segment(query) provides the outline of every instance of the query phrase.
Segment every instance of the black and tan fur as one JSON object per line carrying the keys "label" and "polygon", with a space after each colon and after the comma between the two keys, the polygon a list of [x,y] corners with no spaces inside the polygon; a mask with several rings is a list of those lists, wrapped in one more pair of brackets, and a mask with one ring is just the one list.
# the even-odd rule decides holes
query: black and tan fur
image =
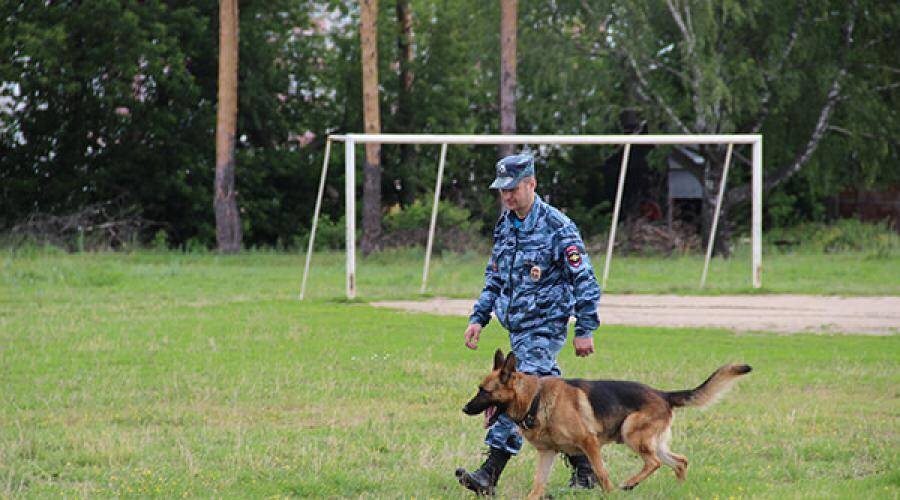
{"label": "black and tan fur", "polygon": [[470,415],[480,414],[493,405],[520,424],[521,433],[537,449],[539,456],[533,487],[528,498],[540,498],[557,452],[573,455],[586,454],[605,491],[611,491],[613,487],[601,457],[601,446],[611,442],[625,443],[645,461],[642,470],[623,483],[622,489],[633,488],[664,464],[672,468],[677,478],[683,481],[688,465],[686,458],[669,450],[673,408],[684,406],[702,407],[713,403],[730,388],[737,378],[751,371],[748,365],[732,364],[721,367],[696,389],[670,392],[657,390],[637,382],[621,381],[566,379],[550,377],[541,378],[515,371],[516,357],[512,352],[506,358],[498,348],[495,355],[493,371],[480,383],[478,394],[464,406],[463,411]]}

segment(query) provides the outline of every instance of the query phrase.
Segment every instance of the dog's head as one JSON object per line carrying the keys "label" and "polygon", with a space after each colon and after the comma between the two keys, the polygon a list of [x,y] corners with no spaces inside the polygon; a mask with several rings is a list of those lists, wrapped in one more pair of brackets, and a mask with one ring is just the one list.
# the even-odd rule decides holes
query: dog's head
{"label": "dog's head", "polygon": [[516,395],[513,382],[516,371],[516,359],[515,354],[511,352],[506,358],[499,348],[495,353],[493,370],[479,385],[477,394],[461,410],[468,415],[476,415],[485,411],[492,407],[497,407],[491,411],[491,417],[487,425],[492,425],[499,416],[514,399]]}

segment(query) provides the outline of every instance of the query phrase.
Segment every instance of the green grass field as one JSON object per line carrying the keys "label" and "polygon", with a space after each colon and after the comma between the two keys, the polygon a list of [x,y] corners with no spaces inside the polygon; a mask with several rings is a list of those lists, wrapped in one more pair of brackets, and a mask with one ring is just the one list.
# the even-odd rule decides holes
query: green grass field
{"label": "green grass field", "polygon": [[[0,255],[0,497],[90,496],[227,497],[467,497],[453,479],[454,468],[481,463],[481,420],[464,416],[460,410],[490,366],[493,349],[508,346],[504,332],[494,324],[488,327],[477,352],[461,345],[465,319],[401,313],[343,301],[343,262],[341,254],[316,255],[306,302],[296,302],[303,262],[299,255],[250,253],[234,257],[156,253],[70,255],[36,250]],[[669,470],[661,470],[633,491],[612,494],[625,498],[899,498],[900,484],[900,336],[736,334],[720,330],[602,327],[597,336],[598,354],[577,360],[568,346],[559,360],[567,376],[637,379],[667,390],[695,386],[721,363],[743,360],[756,368],[721,403],[707,410],[684,409],[676,418],[672,448],[692,460],[686,483],[677,483]],[[768,292],[900,295],[900,262],[844,253],[836,256],[795,255],[767,256],[764,282]],[[614,262],[609,290],[616,292],[692,293],[700,273],[700,258],[621,259]],[[420,251],[385,253],[359,262],[361,298],[416,297],[421,276]],[[482,256],[445,256],[434,263],[432,295],[474,297],[480,288]],[[748,293],[749,260],[716,261],[707,293]],[[530,488],[535,455],[528,446],[504,474],[499,493],[504,497],[522,497]],[[640,461],[618,444],[604,449],[612,478],[617,484],[640,468]],[[567,469],[557,462],[548,489],[556,497],[600,495],[566,492]]]}

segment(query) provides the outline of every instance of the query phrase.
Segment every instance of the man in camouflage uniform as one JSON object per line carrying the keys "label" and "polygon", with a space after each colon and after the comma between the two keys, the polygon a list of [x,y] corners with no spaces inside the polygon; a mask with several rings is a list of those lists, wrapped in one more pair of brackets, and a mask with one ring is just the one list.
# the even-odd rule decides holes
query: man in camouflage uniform
{"label": "man in camouflage uniform", "polygon": [[[572,221],[558,210],[543,201],[535,192],[536,184],[533,156],[523,154],[505,157],[496,164],[496,178],[490,188],[500,190],[505,209],[493,230],[494,246],[485,273],[485,286],[476,303],[465,334],[465,346],[475,350],[482,328],[489,322],[492,310],[503,327],[508,330],[512,350],[516,355],[518,371],[542,376],[559,376],[561,372],[555,359],[567,340],[569,316],[576,316],[574,344],[577,357],[588,356],[594,352],[592,333],[599,325],[597,310],[600,291],[578,230]],[[489,452],[487,459],[480,468],[471,473],[460,467],[455,473],[461,485],[479,494],[493,494],[499,477],[509,458],[521,450],[522,438],[514,422],[503,413],[490,428],[485,439]],[[597,482],[587,458],[582,455],[568,457],[574,469],[569,487],[592,488]],[[490,409],[485,418],[492,418]]]}

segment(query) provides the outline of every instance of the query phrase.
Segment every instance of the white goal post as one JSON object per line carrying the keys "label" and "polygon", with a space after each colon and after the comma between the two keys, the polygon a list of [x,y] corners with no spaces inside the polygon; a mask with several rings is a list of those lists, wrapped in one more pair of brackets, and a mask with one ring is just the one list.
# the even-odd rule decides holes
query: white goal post
{"label": "white goal post", "polygon": [[706,135],[471,135],[445,134],[347,134],[328,136],[312,224],[300,294],[301,301],[304,297],[324,188],[332,142],[344,142],[345,157],[346,267],[346,296],[354,299],[357,293],[356,256],[356,173],[355,148],[357,144],[377,143],[384,144],[441,145],[441,151],[423,272],[421,292],[426,290],[441,184],[448,145],[624,145],[624,150],[620,170],[601,285],[604,290],[608,279],[631,145],[677,145],[720,144],[728,146],[723,174],[719,188],[711,234],[708,243],[700,287],[704,287],[734,144],[752,145],[751,216],[751,237],[752,243],[751,280],[754,288],[761,288],[762,228],[762,136],[758,134]]}

